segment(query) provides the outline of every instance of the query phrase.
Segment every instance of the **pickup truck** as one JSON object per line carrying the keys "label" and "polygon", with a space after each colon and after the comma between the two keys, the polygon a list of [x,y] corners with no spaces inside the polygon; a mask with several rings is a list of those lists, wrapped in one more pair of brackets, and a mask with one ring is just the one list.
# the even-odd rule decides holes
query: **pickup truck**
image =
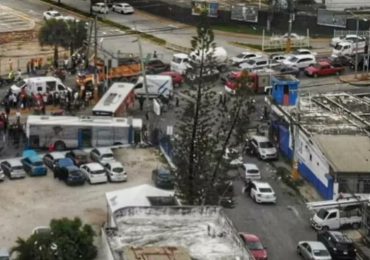
{"label": "pickup truck", "polygon": [[305,75],[315,77],[322,76],[337,75],[341,74],[344,70],[344,67],[335,67],[330,64],[331,63],[325,62],[318,62],[316,65],[307,67],[305,70]]}
{"label": "pickup truck", "polygon": [[31,176],[42,176],[47,174],[47,169],[43,163],[43,162],[40,156],[33,150],[27,150],[23,152],[23,157],[21,160],[21,162],[25,171]]}
{"label": "pickup truck", "polygon": [[359,228],[362,221],[362,217],[360,209],[357,207],[353,207],[351,208],[346,208],[340,209],[336,208],[332,209],[321,209],[310,219],[311,225],[315,230],[327,230],[338,229],[344,226],[351,226],[354,228]]}
{"label": "pickup truck", "polygon": [[58,179],[63,181],[68,185],[82,185],[84,184],[86,179],[84,175],[81,171],[74,163],[71,158],[64,158],[66,159],[62,159],[58,160],[55,164],[54,171],[54,178],[58,178]]}

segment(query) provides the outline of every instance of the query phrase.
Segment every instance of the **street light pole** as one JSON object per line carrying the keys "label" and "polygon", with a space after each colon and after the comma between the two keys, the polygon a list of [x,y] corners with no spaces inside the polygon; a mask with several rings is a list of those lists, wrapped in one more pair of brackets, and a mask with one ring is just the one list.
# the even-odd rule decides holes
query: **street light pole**
{"label": "street light pole", "polygon": [[[356,42],[356,46],[355,61],[355,79],[357,79],[358,67],[358,42],[359,42],[357,38]],[[359,29],[359,19],[357,15],[356,17],[356,34],[358,37]]]}
{"label": "street light pole", "polygon": [[145,89],[146,99],[146,104],[147,102],[146,109],[147,111],[145,112],[149,112],[150,111],[149,94],[147,82],[146,75],[145,66],[143,56],[142,46],[140,36],[137,37],[137,38],[139,49],[140,60],[141,66],[142,71],[143,83]]}
{"label": "street light pole", "polygon": [[287,45],[286,48],[286,52],[289,53],[291,52],[291,39],[292,23],[292,16],[290,13],[289,20],[288,35]]}

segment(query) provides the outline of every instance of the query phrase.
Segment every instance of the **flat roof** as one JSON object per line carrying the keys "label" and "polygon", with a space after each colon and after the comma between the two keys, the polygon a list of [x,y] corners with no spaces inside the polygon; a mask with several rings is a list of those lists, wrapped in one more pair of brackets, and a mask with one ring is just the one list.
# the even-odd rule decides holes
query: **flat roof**
{"label": "flat roof", "polygon": [[192,259],[207,260],[249,260],[253,259],[237,232],[231,221],[227,217],[221,207],[211,206],[197,206],[193,207],[130,207],[121,209],[115,212],[114,216],[117,226],[116,228],[108,228],[105,230],[108,242],[117,260],[126,246],[145,247],[149,246],[160,247],[164,246],[171,247],[182,247],[188,250]]}
{"label": "flat roof", "polygon": [[123,249],[123,255],[122,259],[127,260],[136,260],[140,259],[157,260],[192,260],[188,252],[185,248],[179,247],[134,247],[128,246]]}
{"label": "flat roof", "polygon": [[77,116],[51,116],[47,115],[45,116],[29,115],[27,118],[27,128],[30,124],[33,125],[53,125],[58,124],[66,126],[103,126],[108,127],[106,126],[117,127],[129,127],[129,120],[132,120],[133,127],[138,128],[142,128],[142,119],[138,118],[132,118],[132,119],[120,117],[108,117],[86,116],[79,117]]}
{"label": "flat roof", "polygon": [[334,172],[341,173],[370,173],[370,140],[368,136],[339,135],[314,135],[311,139],[316,143],[332,167]]}
{"label": "flat roof", "polygon": [[131,83],[127,83],[118,82],[114,83],[113,83],[106,93],[103,96],[94,107],[91,111],[97,111],[110,112],[114,113],[119,108],[122,103],[133,90],[135,85]]}
{"label": "flat roof", "polygon": [[148,184],[144,184],[142,185],[136,186],[129,188],[108,192],[105,194],[108,205],[111,212],[113,213],[117,210],[125,207],[140,206],[151,206],[150,197],[174,197],[174,191],[163,190]]}

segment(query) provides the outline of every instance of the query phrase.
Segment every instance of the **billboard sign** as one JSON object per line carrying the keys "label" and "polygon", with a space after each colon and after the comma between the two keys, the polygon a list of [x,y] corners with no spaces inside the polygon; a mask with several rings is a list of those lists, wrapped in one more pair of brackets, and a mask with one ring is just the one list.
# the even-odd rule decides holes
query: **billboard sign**
{"label": "billboard sign", "polygon": [[232,5],[231,10],[231,20],[236,20],[240,21],[257,23],[258,21],[258,8],[254,6],[248,6],[244,4],[235,4],[237,5]]}
{"label": "billboard sign", "polygon": [[208,17],[218,17],[219,3],[216,1],[211,1],[197,0],[193,0],[192,3],[192,15],[199,15],[204,11],[206,12]]}
{"label": "billboard sign", "polygon": [[317,20],[317,24],[325,26],[334,27],[346,28],[347,24],[347,16],[345,12],[334,11],[323,9],[318,9]]}

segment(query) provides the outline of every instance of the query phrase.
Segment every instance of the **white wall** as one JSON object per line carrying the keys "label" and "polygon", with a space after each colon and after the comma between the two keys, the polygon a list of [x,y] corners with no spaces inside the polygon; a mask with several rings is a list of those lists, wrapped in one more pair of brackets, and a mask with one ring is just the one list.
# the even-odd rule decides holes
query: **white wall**
{"label": "white wall", "polygon": [[350,8],[366,7],[370,7],[370,1],[368,0],[359,0],[355,1],[347,0],[325,0],[325,4],[327,9],[330,10],[342,10]]}

